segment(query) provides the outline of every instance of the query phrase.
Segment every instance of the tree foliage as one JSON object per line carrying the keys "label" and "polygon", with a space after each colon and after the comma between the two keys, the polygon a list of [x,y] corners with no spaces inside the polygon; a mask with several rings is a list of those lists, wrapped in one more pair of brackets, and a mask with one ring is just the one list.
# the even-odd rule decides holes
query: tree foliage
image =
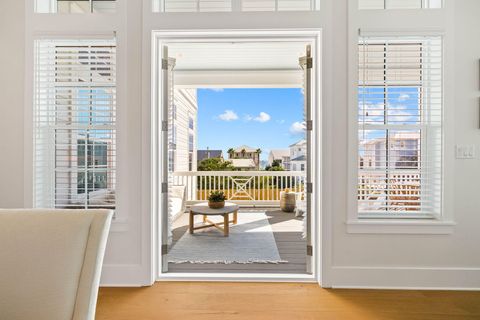
{"label": "tree foliage", "polygon": [[230,161],[224,161],[223,159],[219,158],[206,158],[208,159],[204,159],[199,163],[198,167],[198,171],[231,171],[235,169],[235,168]]}
{"label": "tree foliage", "polygon": [[271,167],[270,165],[265,167],[265,170],[268,171],[284,171],[284,169],[281,165],[281,161],[277,159],[273,160]]}

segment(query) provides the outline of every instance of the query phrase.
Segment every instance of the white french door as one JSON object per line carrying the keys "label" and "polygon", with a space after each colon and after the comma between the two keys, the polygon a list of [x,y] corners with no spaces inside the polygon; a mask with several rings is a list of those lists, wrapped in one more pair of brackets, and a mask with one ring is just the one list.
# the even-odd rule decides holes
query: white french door
{"label": "white french door", "polygon": [[[175,168],[175,132],[174,75],[175,59],[169,58],[169,49],[166,43],[159,42],[158,55],[157,83],[161,85],[156,88],[160,93],[158,102],[158,124],[159,166],[158,184],[160,191],[158,195],[160,199],[159,214],[160,239],[157,243],[161,244],[159,264],[160,277],[185,279],[185,276],[174,273],[169,275],[168,260],[168,250],[171,243],[171,222],[170,194]],[[316,273],[314,252],[318,252],[314,246],[318,237],[315,236],[316,229],[314,225],[317,219],[313,201],[317,199],[317,194],[313,194],[314,190],[318,191],[317,186],[313,183],[315,174],[319,169],[315,167],[313,154],[318,150],[313,141],[317,138],[312,129],[319,130],[313,120],[318,113],[313,109],[317,96],[314,89],[316,79],[315,74],[318,70],[314,64],[314,45],[308,45],[305,49],[305,55],[299,58],[299,67],[303,75],[304,115],[306,148],[305,161],[305,175],[300,179],[304,187],[304,193],[302,204],[305,214],[306,266],[306,275],[294,275],[291,279],[307,279],[308,276]],[[230,274],[222,276],[205,272],[205,279],[220,279],[238,278],[239,274]],[[261,276],[254,274],[252,278],[265,279],[285,279],[285,274],[279,277],[275,274],[266,274]],[[194,278],[199,276],[195,274],[187,276]],[[309,43],[315,44],[317,39]]]}
{"label": "white french door", "polygon": [[161,48],[161,60],[159,64],[161,66],[162,88],[162,99],[160,107],[161,113],[161,139],[162,151],[161,182],[161,206],[160,210],[161,228],[161,266],[162,272],[168,272],[168,261],[167,257],[168,251],[168,246],[171,242],[171,218],[170,193],[173,180],[172,173],[175,169],[175,152],[176,146],[174,125],[175,117],[174,94],[174,82],[173,71],[175,64],[175,59],[168,57],[168,46],[164,45]]}
{"label": "white french door", "polygon": [[303,72],[304,106],[305,140],[306,138],[306,152],[305,159],[306,159],[304,188],[305,214],[305,220],[306,246],[306,272],[312,275],[313,255],[312,232],[312,195],[313,191],[312,174],[312,133],[313,129],[312,110],[312,75],[313,61],[311,45],[306,45],[306,55],[300,58],[299,62]]}

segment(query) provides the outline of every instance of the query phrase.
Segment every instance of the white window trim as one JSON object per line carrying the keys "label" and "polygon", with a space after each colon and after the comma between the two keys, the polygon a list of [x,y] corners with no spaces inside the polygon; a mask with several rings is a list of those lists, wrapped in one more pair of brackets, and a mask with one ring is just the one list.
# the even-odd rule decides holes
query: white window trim
{"label": "white window trim", "polygon": [[[347,233],[358,234],[450,234],[454,232],[455,223],[453,210],[454,160],[454,113],[452,108],[454,95],[453,77],[454,73],[452,66],[454,60],[453,35],[452,31],[453,20],[449,13],[452,5],[450,1],[445,1],[443,9],[435,9],[435,14],[428,14],[429,10],[414,9],[416,17],[412,19],[408,28],[404,27],[405,10],[358,10],[358,0],[349,2],[349,22],[348,39],[349,43],[348,58],[348,104],[349,108],[348,119],[348,171],[348,184],[347,215],[345,223]],[[443,64],[444,68],[443,91],[444,108],[443,113],[444,120],[443,127],[443,207],[441,217],[429,218],[373,218],[369,219],[359,218],[357,203],[358,127],[357,113],[358,109],[358,44],[360,27],[362,30],[362,35],[366,34],[379,36],[442,35],[444,43],[444,51]],[[372,19],[374,15],[378,19]]]}
{"label": "white window trim", "polygon": [[[207,12],[214,13],[237,12],[279,12],[278,7],[278,0],[274,0],[275,2],[275,10],[259,11],[247,11],[242,9],[242,0],[230,0],[231,4],[231,10],[223,11],[205,11]],[[166,0],[151,0],[151,8],[152,12],[157,13],[179,13],[174,11],[170,12],[165,12],[165,4]],[[308,11],[319,11],[321,7],[321,0],[311,0],[311,9]],[[196,0],[197,2],[197,7],[196,11],[191,11],[187,13],[200,13],[200,0]],[[291,12],[297,10],[281,10],[284,12]],[[301,10],[298,11],[302,12]]]}
{"label": "white window trim", "polygon": [[[294,30],[289,29],[283,30],[247,30],[208,31],[200,30],[168,31],[155,31],[152,36],[151,54],[152,58],[151,65],[152,70],[159,70],[156,65],[159,55],[158,50],[162,45],[181,41],[199,41],[206,36],[208,36],[207,42],[215,38],[230,41],[252,39],[268,41],[274,41],[284,40],[294,37],[298,39],[307,39],[313,43],[315,64],[320,71],[322,67],[322,29]],[[323,210],[321,206],[322,200],[322,184],[321,180],[322,156],[322,145],[314,141],[321,141],[322,134],[319,126],[314,126],[313,151],[316,170],[312,173],[315,185],[312,200],[312,212],[316,212],[312,217],[312,241],[314,245],[314,251],[312,259],[312,275],[289,275],[288,279],[315,281],[322,285],[322,271],[323,265],[321,259],[323,242],[320,238],[320,222],[322,218]],[[157,255],[155,259],[157,281],[196,279],[209,280],[213,279],[227,281],[236,281],[248,279],[252,281],[283,281],[284,274],[275,275],[265,274],[240,274],[236,273],[225,275],[217,275],[210,273],[191,274],[165,273],[161,272],[161,256]],[[154,90],[158,87],[159,76],[153,72],[148,82],[152,88],[152,99],[143,105],[147,114],[152,115],[153,132],[158,132],[159,116],[156,112],[158,103],[161,99],[161,92]],[[315,106],[313,115],[315,123],[321,123],[322,119],[323,103],[321,98],[322,86],[321,76],[318,72],[315,76],[313,96]],[[165,154],[161,152],[161,146],[157,140],[154,144],[150,145],[151,151],[150,166],[155,167],[161,167],[161,163],[165,160]],[[158,241],[161,237],[161,219],[155,218],[155,228],[151,241]],[[160,176],[152,174],[154,189],[159,190]],[[161,200],[157,197],[154,201],[154,208],[162,208]],[[155,215],[159,211],[155,210],[151,213]],[[154,255],[160,251],[154,250]]]}

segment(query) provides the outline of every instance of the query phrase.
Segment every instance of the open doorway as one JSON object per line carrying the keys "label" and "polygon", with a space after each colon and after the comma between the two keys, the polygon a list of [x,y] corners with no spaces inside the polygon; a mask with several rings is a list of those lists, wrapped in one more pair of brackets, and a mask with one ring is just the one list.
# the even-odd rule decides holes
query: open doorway
{"label": "open doorway", "polygon": [[[160,108],[162,117],[162,144],[160,177],[162,184],[160,219],[161,235],[161,273],[190,274],[274,274],[313,275],[313,248],[312,239],[316,239],[312,226],[314,215],[312,208],[312,77],[312,43],[307,40],[242,40],[234,41],[166,41],[160,45],[162,90]],[[219,197],[226,202],[223,209],[210,208]]]}

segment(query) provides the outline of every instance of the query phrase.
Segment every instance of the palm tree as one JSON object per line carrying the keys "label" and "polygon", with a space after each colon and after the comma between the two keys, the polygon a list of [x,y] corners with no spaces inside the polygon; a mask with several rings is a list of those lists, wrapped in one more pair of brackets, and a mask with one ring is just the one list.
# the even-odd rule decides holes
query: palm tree
{"label": "palm tree", "polygon": [[260,155],[262,152],[263,151],[259,148],[257,149],[256,150],[256,156],[257,154],[256,160],[256,164],[258,167],[259,169],[260,163]]}
{"label": "palm tree", "polygon": [[227,152],[229,155],[231,159],[233,157],[234,149],[233,148],[229,148],[227,151]]}

